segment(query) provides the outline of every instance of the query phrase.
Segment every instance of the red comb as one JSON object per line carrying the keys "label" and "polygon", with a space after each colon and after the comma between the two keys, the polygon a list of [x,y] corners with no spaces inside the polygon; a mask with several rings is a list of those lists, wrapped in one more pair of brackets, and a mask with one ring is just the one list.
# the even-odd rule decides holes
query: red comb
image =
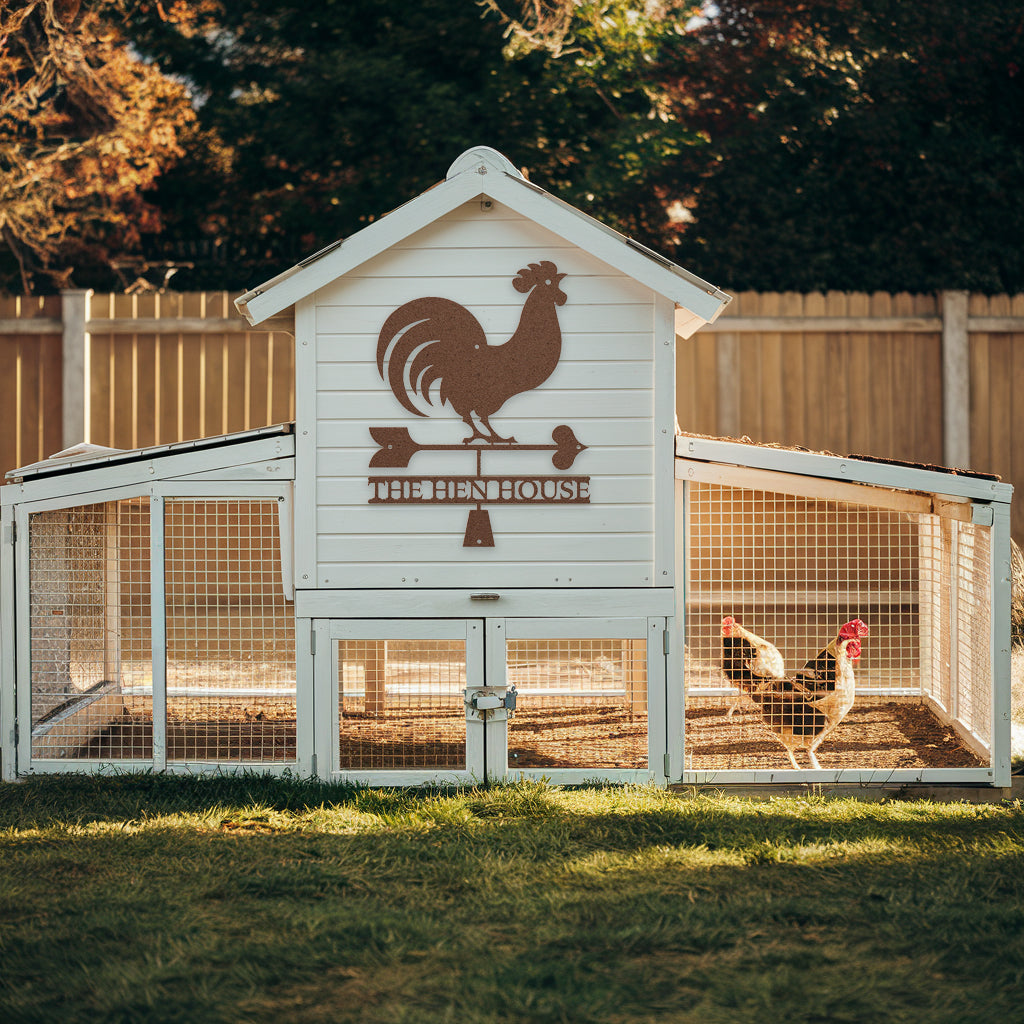
{"label": "red comb", "polygon": [[869,632],[867,625],[861,619],[855,619],[848,622],[842,626],[839,632],[840,637],[844,639],[854,639],[867,636]]}
{"label": "red comb", "polygon": [[722,619],[721,627],[723,636],[731,636],[731,628],[737,623],[733,616],[727,616]]}

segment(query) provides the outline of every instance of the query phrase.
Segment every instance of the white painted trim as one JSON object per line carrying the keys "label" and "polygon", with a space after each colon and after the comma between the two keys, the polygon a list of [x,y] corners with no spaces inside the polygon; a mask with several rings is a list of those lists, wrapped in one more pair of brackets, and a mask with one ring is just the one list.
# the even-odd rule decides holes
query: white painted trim
{"label": "white painted trim", "polygon": [[684,679],[684,657],[688,582],[687,578],[686,535],[687,486],[683,480],[675,479],[675,506],[676,578],[674,615],[667,619],[669,650],[666,656],[666,708],[667,752],[669,760],[668,781],[681,778],[683,767],[683,744],[685,724]]}
{"label": "white painted trim", "polygon": [[[313,692],[312,725],[313,733],[313,759],[310,770],[312,775],[326,780],[334,777],[339,759],[338,656],[337,646],[330,637],[330,623],[326,620],[314,620],[307,618],[296,618],[296,650],[304,648],[303,661],[312,666]],[[315,642],[315,653],[310,651],[310,641]]]}
{"label": "white painted trim", "polygon": [[486,164],[456,174],[344,241],[236,299],[236,307],[253,324],[278,313],[477,196],[486,196],[503,204],[699,316],[703,321],[714,321],[731,297],[667,260],[645,251],[623,236],[521,178],[491,168]]}
{"label": "white painted trim", "polygon": [[195,498],[199,499],[218,498],[254,498],[273,499],[283,497],[289,492],[288,482],[236,481],[229,480],[217,482],[192,483],[172,479],[156,483],[150,488],[151,492],[169,498]]}
{"label": "white painted trim", "polygon": [[294,561],[294,487],[289,484],[277,503],[278,544],[283,595],[287,601],[294,602],[295,592]]}
{"label": "white painted trim", "polygon": [[14,542],[15,520],[14,509],[8,506],[0,510],[0,534],[2,546],[0,550],[0,779],[11,782],[17,775],[17,759],[16,728],[18,720],[15,698],[16,692],[15,682],[17,635],[15,612],[18,602],[15,567],[16,547]]}
{"label": "white painted trim", "polygon": [[[669,615],[674,613],[675,598],[672,588],[602,589],[503,589],[491,591],[463,589],[430,589],[414,591],[374,590],[305,590],[300,587],[296,593],[296,614],[312,618],[347,619],[397,617],[403,618],[566,617],[580,618],[600,616]],[[473,594],[498,593],[498,600],[473,601]]]}
{"label": "white painted trim", "polygon": [[654,501],[654,563],[652,567],[652,581],[656,587],[674,587],[676,582],[674,473],[676,398],[674,307],[670,301],[656,296],[652,317],[653,353],[653,379],[650,383],[654,393],[654,454],[653,477]]}
{"label": "white painted trim", "polygon": [[17,772],[21,774],[33,770],[31,736],[32,711],[31,706],[31,671],[30,654],[31,650],[30,591],[30,547],[27,541],[29,534],[29,514],[24,508],[15,508],[14,512],[18,541],[14,552],[16,601],[15,616],[16,652],[23,652],[20,656],[16,655],[15,698],[18,727]]}
{"label": "white painted trim", "polygon": [[991,621],[990,630],[992,685],[992,754],[996,785],[1009,786],[1011,773],[1011,664],[1010,641],[1011,571],[1010,546],[1010,506],[998,506],[993,509],[994,519],[990,534],[991,568]]}
{"label": "white painted trim", "polygon": [[726,787],[732,784],[827,784],[855,783],[866,786],[879,786],[918,783],[932,783],[952,785],[975,784],[997,786],[992,770],[983,768],[957,769],[924,768],[920,769],[877,769],[805,770],[797,771],[792,769],[758,770],[685,771],[681,780],[684,785],[719,785]]}
{"label": "white painted trim", "polygon": [[522,618],[506,618],[505,621],[505,640],[536,639],[648,639],[648,617],[624,617],[586,618],[581,619],[560,617]]}
{"label": "white painted trim", "polygon": [[[51,759],[36,759],[31,768],[31,773],[40,774],[73,772],[77,774],[132,774],[151,772],[153,768],[150,760],[108,760],[88,759],[62,760]],[[203,773],[229,776],[254,772],[278,776],[294,772],[296,767],[295,762],[219,762],[187,761],[188,762],[169,762],[164,770],[168,775],[192,775]]]}
{"label": "white painted trim", "polygon": [[571,769],[546,767],[533,769],[516,769],[508,773],[506,777],[509,781],[517,781],[523,779],[543,780],[555,786],[579,786],[591,783],[598,778],[609,783],[625,785],[640,785],[663,784],[663,778],[652,769]]}
{"label": "white painted trim", "polygon": [[658,785],[665,785],[670,776],[665,769],[666,756],[668,751],[668,726],[667,657],[664,650],[664,635],[668,627],[668,620],[663,617],[649,617],[646,622],[647,700],[648,771]]}
{"label": "white painted trim", "polygon": [[177,476],[173,479],[183,481],[227,481],[254,482],[294,480],[294,458],[284,457],[271,460],[236,466],[229,468]]}
{"label": "white painted trim", "polygon": [[261,438],[249,442],[144,458],[133,462],[104,464],[70,473],[28,479],[4,488],[4,502],[10,504],[49,498],[65,499],[65,504],[77,504],[97,500],[87,495],[107,489],[134,486],[147,489],[155,481],[164,481],[200,473],[207,474],[211,480],[219,470],[230,471],[240,465],[287,459],[294,455],[294,438],[283,434],[275,437]]}
{"label": "white painted trim", "polygon": [[150,569],[152,688],[152,765],[155,771],[162,771],[167,767],[166,730],[166,609],[165,532],[164,499],[155,494],[150,500]]}
{"label": "white painted trim", "polygon": [[[296,585],[300,590],[318,586],[317,545],[317,509],[318,505],[317,450],[318,409],[317,400],[317,357],[319,341],[316,331],[316,305],[312,298],[296,305],[295,378],[296,421],[295,430],[295,549],[294,560]],[[310,613],[311,617],[318,617],[317,613]]]}
{"label": "white painted trim", "polygon": [[1013,486],[997,481],[955,473],[949,473],[895,463],[872,462],[858,459],[784,449],[684,434],[676,437],[676,457],[706,462],[716,462],[754,469],[761,469],[902,490],[910,490],[990,502],[1010,502]]}

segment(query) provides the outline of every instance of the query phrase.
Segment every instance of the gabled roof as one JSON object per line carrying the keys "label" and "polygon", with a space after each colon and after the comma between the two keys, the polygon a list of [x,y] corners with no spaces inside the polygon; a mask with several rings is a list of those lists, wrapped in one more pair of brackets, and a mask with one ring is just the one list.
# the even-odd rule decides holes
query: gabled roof
{"label": "gabled roof", "polygon": [[482,196],[500,202],[676,303],[676,332],[686,338],[706,323],[714,322],[731,297],[714,286],[530,183],[503,155],[487,147],[477,147],[464,152],[450,167],[445,180],[348,238],[338,241],[235,300],[239,312],[255,325],[285,309],[376,256],[465,203]]}
{"label": "gabled roof", "polygon": [[240,444],[267,437],[292,433],[295,426],[289,422],[234,433],[165,444],[136,449],[118,449],[83,443],[55,454],[41,461],[9,471],[5,479],[16,481],[88,470],[107,465],[144,461],[185,453]]}

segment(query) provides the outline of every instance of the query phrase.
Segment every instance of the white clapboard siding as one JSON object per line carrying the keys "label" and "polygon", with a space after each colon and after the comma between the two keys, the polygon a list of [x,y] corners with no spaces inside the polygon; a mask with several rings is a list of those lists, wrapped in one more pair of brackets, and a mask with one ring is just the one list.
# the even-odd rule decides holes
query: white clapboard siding
{"label": "white clapboard siding", "polygon": [[[381,262],[388,272],[379,276],[348,277],[318,292],[320,310],[344,309],[351,303],[394,308],[403,302],[426,295],[446,297],[459,301],[455,292],[471,270],[453,276],[450,272],[421,278],[396,273],[396,265],[412,266],[412,254],[402,253],[399,258],[385,258]],[[617,288],[624,279],[609,275],[588,275],[572,272],[570,268],[579,266],[578,262],[565,255],[565,250],[544,255],[566,276],[561,285],[571,303],[600,303],[610,288]],[[470,300],[477,305],[513,305],[524,297],[512,286],[513,277],[530,262],[511,256],[502,260],[497,273],[489,277],[474,275]],[[643,304],[649,293],[642,285],[628,279],[618,293],[624,302]]]}
{"label": "white clapboard siding", "polygon": [[[513,396],[495,417],[492,424],[497,429],[508,420],[519,418],[536,418],[553,426],[565,421],[571,426],[574,420],[596,415],[633,418],[653,415],[653,396],[650,389],[603,389],[599,397],[591,391],[559,390],[547,391],[542,389]],[[390,391],[375,393],[341,391],[317,393],[318,411],[328,419],[338,418],[342,414],[364,424],[383,423],[419,427],[428,422],[446,422],[435,416],[425,419],[413,416],[399,406]],[[452,412],[445,420],[460,422]],[[387,406],[381,405],[386,398]]]}
{"label": "white clapboard siding", "polygon": [[[565,305],[558,310],[559,322],[564,333],[617,334],[650,330],[652,313],[650,306],[637,303],[593,304],[575,308]],[[392,305],[370,306],[320,307],[317,312],[317,332],[323,331],[322,358],[331,359],[331,345],[326,339],[328,332],[361,335],[372,341],[374,354],[379,330],[392,311],[408,299],[399,299]],[[507,305],[491,305],[470,301],[461,303],[479,322],[492,346],[507,342],[519,325],[525,295],[518,303],[512,302]],[[412,298],[424,297],[421,291]]]}
{"label": "white clapboard siding", "polygon": [[[501,208],[484,215],[474,200],[316,292],[311,320],[315,335],[315,490],[315,585],[327,587],[647,587],[665,584],[661,566],[655,572],[654,439],[668,425],[655,422],[655,297],[647,288],[525,218]],[[422,415],[410,414],[380,377],[375,359],[383,322],[403,303],[427,296],[442,296],[460,304],[476,317],[492,347],[508,342],[519,326],[526,297],[511,284],[521,268],[547,259],[557,266],[568,301],[557,310],[562,346],[559,366],[540,387],[511,397],[492,419],[494,429],[522,444],[550,445],[554,427],[568,425],[585,449],[565,472],[553,467],[550,451],[510,451],[494,446],[416,452],[405,469],[369,468],[377,448],[369,433],[375,427],[405,427],[418,445],[461,445],[468,428],[451,408],[414,400]],[[590,477],[589,503],[487,505],[495,540],[492,548],[462,546],[471,504],[372,504],[369,477],[474,476],[478,462],[483,476]],[[439,383],[431,393],[439,401]]]}
{"label": "white clapboard siding", "polygon": [[[597,530],[602,533],[628,532],[636,522],[653,515],[653,506],[603,503],[599,505],[559,506],[548,509],[547,523],[552,532],[586,533]],[[343,520],[347,532],[354,535],[379,533],[383,536],[405,528],[400,508],[396,506],[339,506],[322,504],[318,510],[317,523],[320,530],[324,532]],[[419,513],[417,528],[423,533],[448,533],[465,528],[466,506],[425,506]],[[527,533],[536,526],[536,510],[530,507],[503,506],[491,508],[491,520],[499,518],[504,532]]]}
{"label": "white clapboard siding", "polygon": [[[420,558],[414,568],[399,562],[321,562],[317,584],[326,589],[427,589],[429,579],[444,579],[446,588],[485,589],[489,591],[523,587],[524,565],[517,561],[492,562],[461,566],[444,559],[432,562]],[[658,582],[652,580],[648,561],[638,563],[614,562],[605,557],[597,561],[578,561],[571,564],[538,562],[529,574],[531,586],[575,589],[652,587]],[[479,615],[476,606],[470,610]]]}
{"label": "white clapboard siding", "polygon": [[[561,362],[588,362],[592,360],[628,362],[650,360],[650,331],[645,331],[633,334],[622,332],[607,334],[592,332],[580,334],[568,334],[563,330]],[[322,348],[320,362],[321,367],[339,367],[360,365],[367,361],[366,346],[370,341],[375,360],[376,338],[370,339],[365,335],[340,335],[321,335]],[[381,386],[379,376],[376,383]]]}
{"label": "white clapboard siding", "polygon": [[[569,388],[618,389],[649,389],[652,382],[653,364],[649,362],[601,360],[584,361],[578,360],[570,361],[563,359],[544,385],[558,391],[563,385]],[[319,383],[322,391],[373,391],[389,397],[392,403],[396,403],[389,389],[383,385],[375,363],[364,361],[360,363],[344,364],[330,362],[320,365]],[[437,384],[432,390],[432,397],[436,398]]]}

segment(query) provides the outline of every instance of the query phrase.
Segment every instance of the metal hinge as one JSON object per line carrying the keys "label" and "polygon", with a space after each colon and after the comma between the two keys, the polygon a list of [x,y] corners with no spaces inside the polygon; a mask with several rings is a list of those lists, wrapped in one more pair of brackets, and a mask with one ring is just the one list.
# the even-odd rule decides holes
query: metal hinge
{"label": "metal hinge", "polygon": [[663,631],[663,653],[667,656],[670,652],[670,633],[667,629]]}
{"label": "metal hinge", "polygon": [[310,638],[310,652],[311,656],[315,656],[317,644],[316,643],[316,636],[317,636],[315,627],[311,627]]}
{"label": "metal hinge", "polygon": [[670,754],[666,751],[663,756],[663,773],[666,778],[670,778]]}
{"label": "metal hinge", "polygon": [[4,532],[3,536],[5,544],[9,544],[13,545],[16,543],[17,525],[15,521],[12,521],[4,524]]}

